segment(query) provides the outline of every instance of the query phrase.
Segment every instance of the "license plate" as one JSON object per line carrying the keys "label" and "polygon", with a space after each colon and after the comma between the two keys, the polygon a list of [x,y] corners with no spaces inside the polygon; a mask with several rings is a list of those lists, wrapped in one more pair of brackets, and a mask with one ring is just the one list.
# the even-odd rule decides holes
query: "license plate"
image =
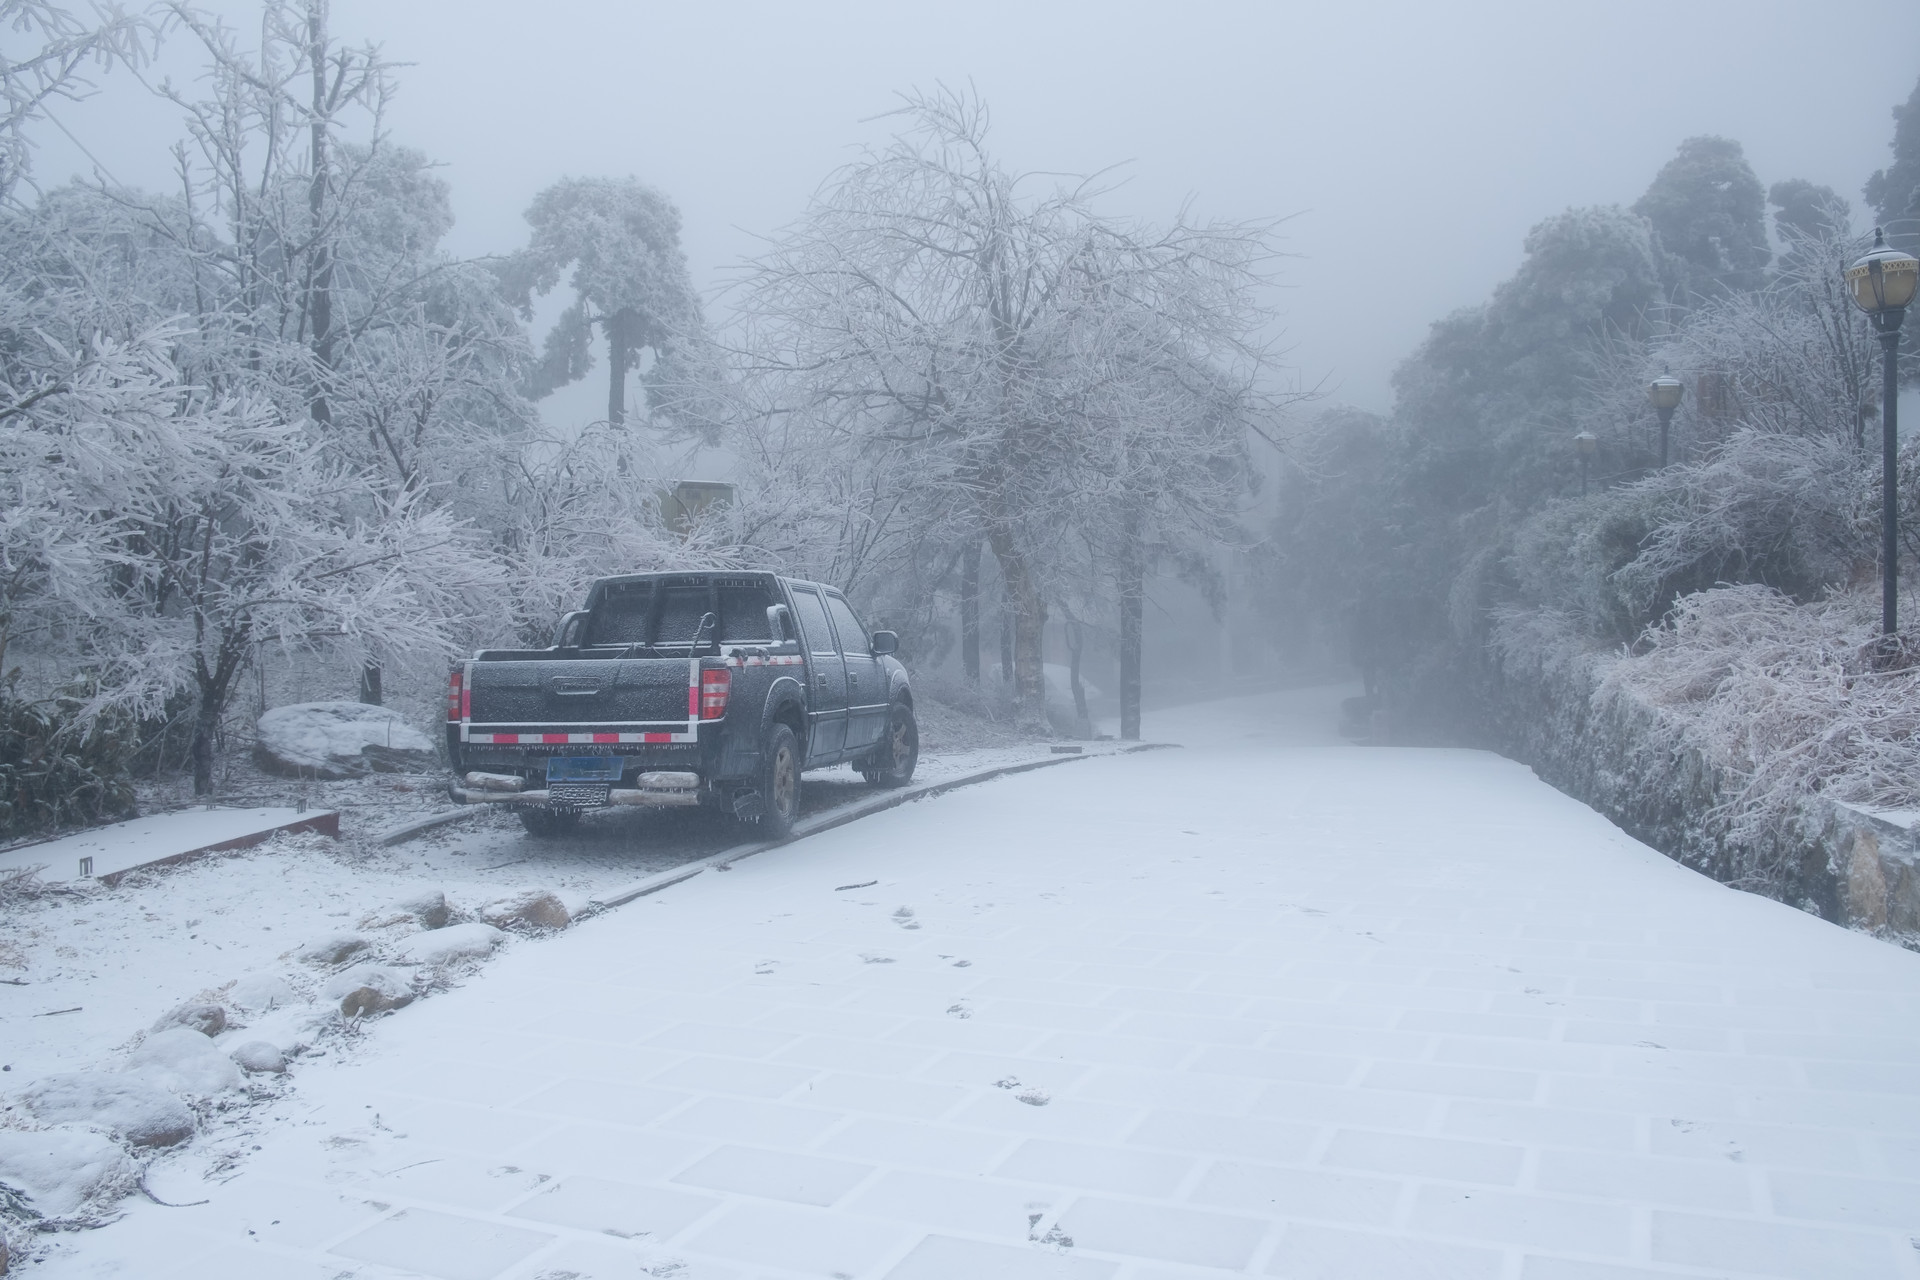
{"label": "license plate", "polygon": [[547,779],[550,784],[560,782],[597,782],[612,783],[620,780],[622,760],[618,757],[551,757],[547,763]]}
{"label": "license plate", "polygon": [[549,805],[589,807],[605,806],[610,802],[611,783],[588,783],[574,782],[570,783],[550,783],[548,789]]}

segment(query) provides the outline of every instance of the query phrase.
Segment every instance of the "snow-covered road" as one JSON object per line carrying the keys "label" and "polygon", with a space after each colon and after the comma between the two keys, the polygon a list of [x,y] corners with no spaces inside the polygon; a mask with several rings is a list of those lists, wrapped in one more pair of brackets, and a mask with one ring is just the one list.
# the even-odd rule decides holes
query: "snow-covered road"
{"label": "snow-covered road", "polygon": [[674,887],[543,942],[519,942],[468,984],[370,1025],[355,1053],[306,1068],[225,1182],[201,1183],[184,1157],[156,1171],[155,1193],[188,1209],[132,1201],[122,1223],[62,1239],[34,1275],[318,1279],[419,1275],[451,1280],[677,1277],[1199,1280],[1233,1274],[1356,1280],[1613,1280],[1624,1275],[1920,1278],[1920,958],[1679,869],[1508,760],[1468,751],[1350,748],[1328,741],[1330,698],[1309,692],[1216,704],[1148,724],[1189,747],[1044,770],[904,807]]}

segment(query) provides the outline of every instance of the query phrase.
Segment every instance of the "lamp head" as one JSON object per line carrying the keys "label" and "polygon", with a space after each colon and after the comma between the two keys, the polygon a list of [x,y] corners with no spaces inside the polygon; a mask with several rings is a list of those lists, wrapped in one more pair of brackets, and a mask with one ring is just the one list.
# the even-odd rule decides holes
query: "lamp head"
{"label": "lamp head", "polygon": [[1680,380],[1669,375],[1664,375],[1650,382],[1648,390],[1649,399],[1654,409],[1662,411],[1670,411],[1678,407],[1682,399],[1684,388]]}
{"label": "lamp head", "polygon": [[1845,271],[1843,278],[1856,305],[1869,314],[1876,315],[1903,309],[1913,302],[1920,279],[1920,260],[1886,245],[1882,230],[1876,227],[1874,248]]}

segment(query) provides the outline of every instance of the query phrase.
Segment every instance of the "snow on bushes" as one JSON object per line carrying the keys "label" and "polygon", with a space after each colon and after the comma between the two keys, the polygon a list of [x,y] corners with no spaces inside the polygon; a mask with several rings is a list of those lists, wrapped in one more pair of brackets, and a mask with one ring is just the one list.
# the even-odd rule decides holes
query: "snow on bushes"
{"label": "snow on bushes", "polygon": [[[1618,692],[1640,697],[1665,712],[1659,723],[1675,745],[1684,737],[1745,783],[1730,805],[1730,835],[1739,843],[1755,843],[1766,828],[1781,823],[1800,800],[1817,792],[1835,800],[1884,807],[1912,807],[1920,780],[1920,667],[1881,670],[1872,659],[1879,642],[1878,592],[1854,590],[1805,606],[1765,586],[1745,585],[1700,592],[1680,600],[1667,624],[1650,629],[1634,652],[1608,665],[1597,696]],[[1907,636],[1908,653],[1920,645],[1920,637]]]}
{"label": "snow on bushes", "polygon": [[86,1129],[61,1127],[35,1131],[0,1130],[0,1208],[16,1208],[52,1223],[95,1219],[137,1183],[138,1168],[116,1141]]}
{"label": "snow on bushes", "polygon": [[434,766],[433,743],[392,708],[355,702],[332,701],[295,704],[271,709],[259,717],[255,753],[258,764],[273,772],[294,776],[334,779],[360,777],[372,772],[420,772]]}

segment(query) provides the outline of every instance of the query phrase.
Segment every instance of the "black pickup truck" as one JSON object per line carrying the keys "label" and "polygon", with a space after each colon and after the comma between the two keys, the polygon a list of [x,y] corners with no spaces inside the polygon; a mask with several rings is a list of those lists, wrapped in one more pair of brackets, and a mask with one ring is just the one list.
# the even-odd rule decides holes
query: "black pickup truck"
{"label": "black pickup truck", "polygon": [[447,744],[455,780],[449,791],[455,802],[506,804],[536,837],[564,833],[588,810],[613,805],[714,807],[783,837],[797,814],[801,770],[850,762],[874,785],[898,787],[910,781],[919,753],[912,693],[892,631],[867,632],[839,590],[764,572],[641,573],[593,582],[583,608],[564,615],[547,650],[483,650],[451,672],[447,698]]}

